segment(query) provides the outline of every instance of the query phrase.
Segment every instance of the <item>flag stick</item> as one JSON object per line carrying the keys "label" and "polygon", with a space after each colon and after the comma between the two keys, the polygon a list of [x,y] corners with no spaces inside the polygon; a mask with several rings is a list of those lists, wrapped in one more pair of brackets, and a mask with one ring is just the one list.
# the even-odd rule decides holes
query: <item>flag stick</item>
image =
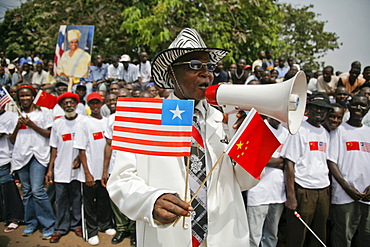
{"label": "flag stick", "polygon": [[303,224],[316,238],[324,247],[326,247],[326,246],[321,240],[313,231],[305,222],[301,217],[301,215],[296,211],[294,211],[294,214]]}
{"label": "flag stick", "polygon": [[68,89],[67,91],[70,92],[72,92],[73,80],[72,76],[69,76]]}
{"label": "flag stick", "polygon": [[[186,175],[186,180],[185,189],[184,200],[186,203],[187,199],[187,196],[189,184],[188,181],[189,183],[189,178],[190,162],[190,156],[187,157]],[[183,218],[183,229],[185,226],[185,222],[186,218],[184,216]],[[175,223],[174,226],[176,225]]]}
{"label": "flag stick", "polygon": [[[206,177],[200,185],[197,190],[194,194],[190,201],[187,203],[191,204],[191,203],[195,198],[199,192],[201,188],[202,188],[209,178],[210,176],[213,172],[225,154],[225,152],[223,152],[218,159],[210,171],[207,175]],[[180,218],[181,217],[177,218],[173,224],[173,226],[177,226],[176,225],[178,222]]]}
{"label": "flag stick", "polygon": [[219,163],[219,162],[223,157],[225,154],[225,152],[223,152],[216,162],[215,164],[207,175],[206,177],[197,190],[194,194],[190,201],[189,202],[190,205],[191,203],[195,198],[208,179],[215,169]]}
{"label": "flag stick", "polygon": [[[185,191],[184,200],[186,203],[187,199],[188,185],[189,176],[190,162],[190,157],[188,157],[187,162],[186,170],[185,185]],[[174,222],[172,226],[174,227],[176,226],[178,222],[181,217],[178,217]],[[184,215],[183,220],[183,228],[185,225],[185,219],[186,219]]]}

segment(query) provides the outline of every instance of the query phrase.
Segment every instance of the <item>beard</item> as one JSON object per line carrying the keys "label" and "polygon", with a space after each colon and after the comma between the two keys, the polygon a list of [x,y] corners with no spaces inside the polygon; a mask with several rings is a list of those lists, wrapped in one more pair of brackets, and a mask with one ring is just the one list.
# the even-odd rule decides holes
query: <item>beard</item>
{"label": "beard", "polygon": [[65,116],[68,118],[74,118],[77,114],[75,110],[71,112],[65,112]]}

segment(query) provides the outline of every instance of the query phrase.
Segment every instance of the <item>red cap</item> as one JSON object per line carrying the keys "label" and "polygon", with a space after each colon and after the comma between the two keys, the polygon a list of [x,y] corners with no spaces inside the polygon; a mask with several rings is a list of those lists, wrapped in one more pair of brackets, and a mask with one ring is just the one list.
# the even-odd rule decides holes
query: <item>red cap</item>
{"label": "red cap", "polygon": [[216,98],[218,87],[221,85],[213,85],[209,87],[208,87],[206,91],[205,92],[205,96],[208,103],[212,105],[218,105]]}
{"label": "red cap", "polygon": [[252,66],[247,64],[247,65],[244,66],[244,70],[249,69],[247,68],[252,68]]}
{"label": "red cap", "polygon": [[102,102],[103,102],[103,98],[102,97],[99,93],[95,92],[93,92],[89,94],[87,98],[87,102],[92,101],[90,100],[96,99]]}
{"label": "red cap", "polygon": [[68,98],[72,98],[76,100],[78,104],[79,102],[80,104],[80,100],[79,97],[76,93],[66,92],[62,94],[57,97],[57,101],[59,105],[63,99]]}

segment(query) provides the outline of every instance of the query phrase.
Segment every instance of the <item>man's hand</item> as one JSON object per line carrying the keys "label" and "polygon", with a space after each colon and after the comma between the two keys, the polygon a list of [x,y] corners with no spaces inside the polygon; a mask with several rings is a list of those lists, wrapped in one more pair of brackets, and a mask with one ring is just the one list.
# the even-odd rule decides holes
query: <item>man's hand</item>
{"label": "man's hand", "polygon": [[245,112],[245,111],[242,110],[240,111],[236,114],[237,119],[238,118],[236,122],[234,123],[233,127],[234,129],[238,129],[246,117],[247,116]]}
{"label": "man's hand", "polygon": [[356,201],[358,201],[362,199],[363,198],[363,194],[361,193],[355,188],[347,184],[347,186],[343,187],[343,188],[350,197]]}
{"label": "man's hand", "polygon": [[288,209],[295,210],[296,210],[298,205],[297,200],[295,196],[291,196],[293,197],[287,197],[287,199],[285,203],[285,205]]}
{"label": "man's hand", "polygon": [[95,181],[94,178],[91,173],[86,173],[85,176],[85,182],[87,186],[93,186],[95,185]]}
{"label": "man's hand", "polygon": [[80,161],[78,157],[76,157],[73,162],[72,165],[72,169],[78,169],[80,166]]}
{"label": "man's hand", "polygon": [[370,185],[368,186],[367,186],[362,195],[363,195],[362,200],[363,201],[369,202],[370,200]]}
{"label": "man's hand", "polygon": [[154,205],[153,212],[153,218],[163,224],[168,224],[172,223],[180,216],[190,216],[190,211],[191,211],[195,210],[188,203],[182,200],[177,196],[173,194],[164,194],[158,198]]}
{"label": "man's hand", "polygon": [[105,172],[103,172],[101,180],[101,183],[103,187],[106,187],[108,181],[109,175]]}
{"label": "man's hand", "polygon": [[46,185],[50,185],[53,184],[53,173],[52,171],[48,171],[45,176],[45,183]]}

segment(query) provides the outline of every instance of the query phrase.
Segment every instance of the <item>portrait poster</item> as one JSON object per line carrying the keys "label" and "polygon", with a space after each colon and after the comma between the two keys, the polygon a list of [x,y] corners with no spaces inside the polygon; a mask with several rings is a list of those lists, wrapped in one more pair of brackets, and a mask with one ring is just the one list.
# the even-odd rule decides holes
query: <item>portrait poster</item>
{"label": "portrait poster", "polygon": [[54,59],[54,74],[57,76],[64,76],[82,78],[87,78],[89,74],[91,58],[93,42],[94,26],[86,25],[61,25],[59,31],[59,32]]}

